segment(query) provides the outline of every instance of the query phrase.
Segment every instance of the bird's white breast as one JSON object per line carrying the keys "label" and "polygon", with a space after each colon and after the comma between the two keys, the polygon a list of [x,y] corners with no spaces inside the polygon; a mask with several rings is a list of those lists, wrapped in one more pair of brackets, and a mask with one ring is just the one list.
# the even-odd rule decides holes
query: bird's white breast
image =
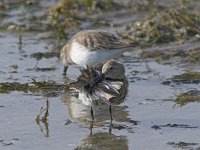
{"label": "bird's white breast", "polygon": [[84,67],[87,65],[85,64],[90,65],[102,62],[103,61],[107,60],[121,56],[121,54],[125,51],[124,49],[108,50],[96,50],[91,51],[86,47],[79,43],[75,41],[73,41],[71,47],[70,57],[72,61],[76,64],[80,65],[80,66]]}
{"label": "bird's white breast", "polygon": [[84,46],[80,44],[79,43],[74,41],[73,43],[72,41],[70,56],[71,60],[75,63],[81,66],[85,67],[86,61],[87,60],[89,56],[88,49]]}

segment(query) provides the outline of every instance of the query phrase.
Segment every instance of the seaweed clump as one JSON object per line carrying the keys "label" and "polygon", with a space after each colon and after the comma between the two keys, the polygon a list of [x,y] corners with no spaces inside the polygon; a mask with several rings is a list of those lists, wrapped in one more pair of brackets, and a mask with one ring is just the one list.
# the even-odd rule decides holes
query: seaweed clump
{"label": "seaweed clump", "polygon": [[194,72],[187,72],[179,75],[175,75],[170,79],[174,82],[179,83],[196,83],[196,84],[200,83],[200,72],[196,72],[192,71]]}
{"label": "seaweed clump", "polygon": [[97,14],[101,12],[115,9],[116,10],[120,8],[123,8],[122,5],[112,0],[61,0],[56,4],[58,5],[53,6],[48,9],[47,16],[50,27],[51,28],[57,32],[56,37],[60,39],[67,39],[67,34],[66,36],[65,30],[71,28],[71,29],[75,27],[80,27],[80,23],[83,21],[91,21],[95,22],[92,18],[88,19],[88,14]]}
{"label": "seaweed clump", "polygon": [[35,58],[37,60],[41,60],[42,58],[46,58],[59,57],[59,53],[57,52],[53,52],[55,51],[51,52],[43,52],[45,53],[41,52],[36,52],[30,55],[30,57]]}
{"label": "seaweed clump", "polygon": [[[186,47],[185,45],[185,48],[183,43],[179,48],[174,48],[179,46],[180,45],[171,46],[173,47],[166,46],[160,47],[156,49],[155,47],[148,49],[149,48],[142,50],[142,51],[140,55],[143,58],[148,58],[153,59],[157,62],[159,63],[172,64],[172,63],[190,65],[194,65],[198,66],[198,65],[200,62],[200,54],[199,52],[200,46],[199,44],[199,48]],[[192,43],[188,43],[188,45],[192,45]],[[193,72],[192,74],[194,74]],[[176,80],[175,78],[174,80]]]}
{"label": "seaweed clump", "polygon": [[158,62],[168,60],[171,58],[176,57],[186,58],[190,55],[183,51],[175,51],[169,50],[167,51],[143,51],[141,54],[142,58],[153,58]]}
{"label": "seaweed clump", "polygon": [[177,8],[179,9],[175,9],[165,12],[155,12],[151,15],[146,18],[143,22],[138,22],[132,25],[127,26],[127,33],[124,34],[124,37],[127,38],[138,41],[142,45],[146,46],[154,44],[160,44],[174,42],[182,41],[197,37],[197,39],[200,34],[199,19],[199,14],[189,10],[181,8]]}
{"label": "seaweed clump", "polygon": [[57,96],[61,91],[66,89],[68,86],[63,84],[57,83],[54,81],[35,81],[33,78],[33,82],[27,83],[10,82],[6,82],[0,83],[0,93],[9,93],[13,91],[18,91],[26,93],[32,92],[30,93],[36,93],[41,94],[47,96]]}
{"label": "seaweed clump", "polygon": [[26,84],[23,84],[16,82],[11,83],[7,82],[5,83],[0,83],[0,93],[10,93],[10,92],[15,90],[20,91],[25,91],[23,92],[27,93],[29,88],[28,84],[24,83]]}
{"label": "seaweed clump", "polygon": [[185,105],[190,102],[199,102],[200,100],[200,91],[198,90],[190,90],[184,93],[182,93],[176,97],[176,101],[175,99],[176,104],[179,104],[181,106]]}
{"label": "seaweed clump", "polygon": [[173,146],[175,148],[188,149],[194,149],[191,147],[196,146],[200,143],[190,143],[179,141],[181,142],[169,142],[166,144]]}

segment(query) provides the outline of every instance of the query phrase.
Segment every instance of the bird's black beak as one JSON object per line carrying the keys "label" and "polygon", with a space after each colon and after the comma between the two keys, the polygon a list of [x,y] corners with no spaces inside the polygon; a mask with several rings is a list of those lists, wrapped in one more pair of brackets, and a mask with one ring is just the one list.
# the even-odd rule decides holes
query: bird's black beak
{"label": "bird's black beak", "polygon": [[105,74],[103,72],[101,75],[102,80],[104,77],[105,79]]}
{"label": "bird's black beak", "polygon": [[64,67],[62,75],[66,75],[66,74],[68,67],[69,66],[64,66]]}

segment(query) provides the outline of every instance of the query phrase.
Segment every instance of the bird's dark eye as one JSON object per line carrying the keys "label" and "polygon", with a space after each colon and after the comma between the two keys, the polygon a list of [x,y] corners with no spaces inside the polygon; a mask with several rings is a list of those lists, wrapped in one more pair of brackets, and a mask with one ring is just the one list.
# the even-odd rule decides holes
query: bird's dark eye
{"label": "bird's dark eye", "polygon": [[111,66],[110,65],[109,70],[112,70],[114,68]]}

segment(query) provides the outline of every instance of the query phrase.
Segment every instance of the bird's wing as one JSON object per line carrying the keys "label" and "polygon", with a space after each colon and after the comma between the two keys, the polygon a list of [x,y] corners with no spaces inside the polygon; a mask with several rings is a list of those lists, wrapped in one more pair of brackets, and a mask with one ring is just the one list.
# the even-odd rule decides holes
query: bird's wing
{"label": "bird's wing", "polygon": [[105,50],[121,49],[131,47],[137,46],[135,42],[130,42],[124,41],[120,39],[112,33],[101,30],[84,30],[80,32],[79,32],[73,36],[72,41],[74,40],[79,43],[83,45],[89,49],[92,50]]}

